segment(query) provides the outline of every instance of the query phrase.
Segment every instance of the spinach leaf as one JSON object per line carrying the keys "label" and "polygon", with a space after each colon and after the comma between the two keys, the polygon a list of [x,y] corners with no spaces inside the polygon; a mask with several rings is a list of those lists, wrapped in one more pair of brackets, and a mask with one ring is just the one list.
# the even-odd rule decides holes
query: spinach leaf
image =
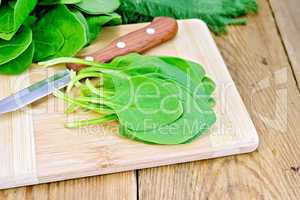
{"label": "spinach leaf", "polygon": [[37,3],[37,0],[15,0],[11,1],[3,2],[0,7],[0,38],[7,40],[10,40],[18,30],[22,24],[26,19],[29,15],[30,13],[35,7]]}
{"label": "spinach leaf", "polygon": [[39,3],[37,4],[42,5],[48,5],[63,4],[73,4],[81,2],[83,0],[39,0]]}
{"label": "spinach leaf", "polygon": [[37,17],[33,15],[29,16],[28,17],[23,23],[23,26],[29,27],[29,28],[33,26],[36,22],[37,21]]}
{"label": "spinach leaf", "polygon": [[[113,108],[121,124],[126,124],[126,127],[136,131],[152,130],[157,128],[162,125],[166,125],[171,123],[178,119],[183,113],[183,109],[178,97],[173,95],[173,91],[163,84],[163,80],[146,76],[136,76],[125,79],[117,76],[112,76],[115,88],[114,95],[106,100],[109,107]],[[146,119],[145,121],[140,119]]]}
{"label": "spinach leaf", "polygon": [[14,10],[10,5],[9,7],[8,3],[6,4],[1,6],[0,9],[0,22],[1,20],[0,27],[1,33],[9,33],[14,31],[15,30],[12,18],[13,19]]}
{"label": "spinach leaf", "polygon": [[22,27],[18,32],[10,41],[2,40],[0,38],[0,66],[18,57],[19,56],[28,48],[32,41],[32,32],[30,28],[26,27]]}
{"label": "spinach leaf", "polygon": [[34,46],[32,43],[22,54],[13,60],[12,60],[9,62],[2,65],[0,65],[0,74],[4,74],[13,75],[20,74],[22,73],[29,68],[32,63],[33,56],[34,50]]}
{"label": "spinach leaf", "polygon": [[[119,57],[113,60],[111,64],[116,67],[121,68],[128,74],[133,75],[137,75],[149,73],[159,73],[170,79],[174,80],[182,85],[186,86],[195,96],[206,99],[207,104],[211,104],[211,99],[210,94],[214,91],[215,87],[214,83],[208,84],[210,79],[205,76],[205,72],[202,66],[196,63],[179,58],[174,57],[158,56],[144,56],[137,54],[127,54],[129,55]],[[210,90],[206,89],[210,86]]]}
{"label": "spinach leaf", "polygon": [[102,29],[102,26],[107,25],[118,25],[122,23],[122,21],[121,16],[116,13],[112,13],[112,14],[96,16],[88,16],[86,17],[89,28],[89,42],[91,42],[95,40],[99,33]]}
{"label": "spinach leaf", "polygon": [[85,34],[84,34],[86,37],[86,44],[87,44],[89,40],[90,42],[90,32],[89,25],[86,18],[84,16],[80,11],[74,10],[73,9],[71,10],[74,15],[75,13],[75,16],[80,23],[81,23],[82,27],[84,27]]}
{"label": "spinach leaf", "polygon": [[165,126],[162,126],[156,129],[148,131],[134,131],[123,125],[121,125],[121,130],[120,134],[124,135],[130,138],[148,142],[158,144],[180,144],[185,143],[189,141],[193,138],[200,135],[206,131],[215,123],[216,117],[214,111],[210,108],[202,105],[194,99],[190,93],[184,88],[173,83],[166,83],[169,88],[173,90],[174,94],[177,94],[181,96],[184,111],[182,116],[177,120],[175,122]]}
{"label": "spinach leaf", "polygon": [[96,15],[103,14],[108,14],[114,12],[120,5],[120,1],[118,0],[83,0],[79,3],[75,4],[76,8],[88,14]]}
{"label": "spinach leaf", "polygon": [[178,19],[193,18],[199,18],[206,22],[213,32],[217,33],[221,33],[226,32],[226,26],[232,24],[245,24],[247,20],[243,19],[237,19],[235,18],[246,14],[249,12],[256,12],[258,7],[256,0],[187,0],[176,0],[176,4],[173,0],[149,0],[145,1],[135,0],[122,0],[122,3],[118,12],[124,18],[124,22],[128,23],[132,23],[141,22],[152,20],[153,17],[162,16],[166,16],[173,17]]}
{"label": "spinach leaf", "polygon": [[86,27],[78,17],[77,15],[72,12],[64,5],[57,5],[52,9],[42,18],[36,24],[33,28],[33,37],[35,45],[35,49],[34,60],[38,61],[50,58],[65,56],[72,56],[76,54],[87,42]]}

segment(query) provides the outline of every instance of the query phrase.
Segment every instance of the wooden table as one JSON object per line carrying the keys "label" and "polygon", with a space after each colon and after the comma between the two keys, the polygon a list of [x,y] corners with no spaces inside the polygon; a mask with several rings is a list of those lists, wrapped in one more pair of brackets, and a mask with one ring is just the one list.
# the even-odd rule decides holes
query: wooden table
{"label": "wooden table", "polygon": [[59,200],[65,199],[76,200],[87,199],[96,200],[113,199],[122,200],[147,199],[151,200],[172,199],[186,200],[197,199],[300,199],[300,74],[300,0],[259,0],[260,6],[260,11],[258,15],[250,16],[248,26],[231,27],[228,35],[215,38],[229,68],[235,82],[259,133],[261,141],[259,149],[251,154],[188,163],[116,174],[53,183],[0,191],[0,200],[42,199]]}

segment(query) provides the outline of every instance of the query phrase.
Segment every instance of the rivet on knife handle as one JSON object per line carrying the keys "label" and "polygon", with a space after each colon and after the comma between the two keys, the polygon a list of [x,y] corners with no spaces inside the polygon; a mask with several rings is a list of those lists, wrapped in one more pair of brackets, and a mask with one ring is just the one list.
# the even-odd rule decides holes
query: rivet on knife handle
{"label": "rivet on knife handle", "polygon": [[[150,49],[171,39],[177,34],[178,29],[178,25],[176,20],[172,18],[166,17],[158,17],[153,20],[151,24],[143,28],[123,36],[115,40],[103,49],[100,50],[86,57],[89,59],[100,62],[107,62],[118,56],[124,55],[130,53],[136,52],[137,53],[142,53]],[[76,71],[77,71],[84,67],[83,65],[73,64],[68,64],[67,67]]]}

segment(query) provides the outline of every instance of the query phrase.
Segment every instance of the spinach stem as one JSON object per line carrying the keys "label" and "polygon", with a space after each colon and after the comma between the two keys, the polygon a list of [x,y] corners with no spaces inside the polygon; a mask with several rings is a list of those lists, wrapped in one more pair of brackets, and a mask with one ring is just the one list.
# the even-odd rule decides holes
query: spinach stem
{"label": "spinach stem", "polygon": [[64,113],[66,114],[70,114],[75,112],[78,108],[79,108],[81,107],[75,104],[70,104],[67,109],[66,109]]}
{"label": "spinach stem", "polygon": [[69,57],[59,57],[61,58],[57,58],[42,62],[40,62],[37,64],[43,67],[48,67],[60,64],[70,63],[77,64],[81,64],[89,66],[93,66],[96,67],[99,72],[104,73],[118,73],[118,70],[115,69],[110,67],[110,65],[106,64],[99,63],[82,59]]}
{"label": "spinach stem", "polygon": [[108,115],[98,118],[91,119],[87,120],[83,120],[71,122],[67,123],[66,126],[68,128],[77,128],[85,126],[94,125],[99,125],[110,121],[114,121],[118,119],[118,117],[114,114],[110,115]]}
{"label": "spinach stem", "polygon": [[57,89],[54,93],[53,91],[53,95],[68,102],[72,104],[74,104],[83,108],[94,111],[95,112],[102,114],[110,114],[114,113],[111,109],[99,106],[100,105],[95,104],[85,103],[89,101],[85,100],[87,101],[83,101],[83,99],[79,100],[77,100],[84,97],[80,97],[77,99],[73,98],[65,94],[58,90]]}
{"label": "spinach stem", "polygon": [[97,78],[101,78],[102,76],[101,74],[97,73],[84,73],[86,74],[81,74],[77,76],[73,79],[70,82],[67,87],[67,93],[69,93],[75,84],[79,81],[85,78],[92,77]]}

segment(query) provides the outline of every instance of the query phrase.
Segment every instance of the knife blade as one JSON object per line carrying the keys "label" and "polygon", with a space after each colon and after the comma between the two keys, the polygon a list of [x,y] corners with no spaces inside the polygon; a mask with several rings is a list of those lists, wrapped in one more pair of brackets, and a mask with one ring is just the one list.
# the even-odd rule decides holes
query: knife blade
{"label": "knife blade", "polygon": [[48,78],[34,84],[29,87],[22,90],[13,95],[10,96],[0,101],[0,114],[2,114],[15,111],[24,107],[46,96],[47,96],[56,90],[62,89],[63,88],[69,84],[70,80],[70,71],[66,69],[66,70],[61,71]]}
{"label": "knife blade", "polygon": [[[147,26],[143,28],[127,34],[115,40],[104,48],[97,51],[92,54],[83,56],[82,59],[91,59],[97,62],[107,62],[118,56],[119,56],[134,52],[138,53],[142,53],[171,39],[178,33],[178,25],[176,20],[168,17],[157,17]],[[15,111],[28,105],[52,93],[56,90],[64,88],[70,81],[70,71],[66,69],[46,79],[36,83],[0,101],[0,115],[6,113]],[[83,65],[67,64],[67,68],[78,71],[84,67]]]}

